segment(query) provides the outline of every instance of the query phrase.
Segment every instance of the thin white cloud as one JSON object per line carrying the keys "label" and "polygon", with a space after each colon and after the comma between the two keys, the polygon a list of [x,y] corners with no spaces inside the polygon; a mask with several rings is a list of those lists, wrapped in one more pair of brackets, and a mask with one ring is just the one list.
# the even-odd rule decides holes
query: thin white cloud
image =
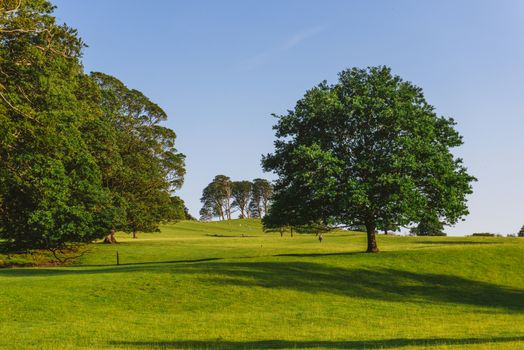
{"label": "thin white cloud", "polygon": [[244,62],[241,66],[241,70],[246,71],[250,71],[264,64],[268,63],[271,59],[280,54],[290,50],[299,45],[306,40],[324,30],[324,26],[316,26],[301,31],[293,35],[280,45],[262,52],[252,57]]}
{"label": "thin white cloud", "polygon": [[298,33],[297,33],[291,37],[281,46],[279,51],[286,51],[291,49],[298,45],[307,39],[323,31],[325,27],[321,26],[317,26],[302,31]]}

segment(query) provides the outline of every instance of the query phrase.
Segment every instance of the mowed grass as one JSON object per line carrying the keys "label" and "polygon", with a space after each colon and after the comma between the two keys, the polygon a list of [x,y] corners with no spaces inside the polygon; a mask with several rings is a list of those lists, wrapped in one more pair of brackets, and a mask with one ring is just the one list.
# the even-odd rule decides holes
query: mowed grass
{"label": "mowed grass", "polygon": [[[322,244],[312,235],[283,236],[263,233],[257,220],[235,220],[221,223],[184,222],[163,226],[161,233],[141,234],[136,241],[123,234],[118,235],[119,245],[92,244],[88,253],[71,266],[52,268],[24,268],[0,269],[0,349],[389,349],[524,349],[524,239],[510,238],[419,237],[379,236],[380,254],[364,254],[365,238],[361,233],[341,232],[327,234]],[[115,266],[117,250],[122,264]]]}

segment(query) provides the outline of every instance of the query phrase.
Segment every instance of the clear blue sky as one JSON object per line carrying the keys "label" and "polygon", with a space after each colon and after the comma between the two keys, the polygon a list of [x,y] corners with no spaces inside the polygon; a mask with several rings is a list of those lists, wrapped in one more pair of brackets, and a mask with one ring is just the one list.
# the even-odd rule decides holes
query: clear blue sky
{"label": "clear blue sky", "polygon": [[463,158],[471,173],[479,179],[470,198],[470,214],[465,221],[446,231],[455,235],[483,231],[515,234],[524,223],[524,1],[436,1],[263,0],[221,1],[55,0],[58,20],[76,28],[89,46],[85,51],[84,62],[87,71],[100,71],[114,75],[131,87],[142,91],[167,111],[170,118],[167,124],[178,133],[178,149],[187,155],[187,173],[185,185],[179,193],[194,216],[198,214],[201,189],[217,174],[226,174],[234,179],[273,178],[260,169],[261,154],[271,152],[274,138],[271,113],[281,114],[293,106],[306,90],[325,79],[334,83],[338,71],[354,66],[387,65],[397,74],[423,88],[428,101],[435,106],[439,114],[455,118],[466,143],[456,153]]}

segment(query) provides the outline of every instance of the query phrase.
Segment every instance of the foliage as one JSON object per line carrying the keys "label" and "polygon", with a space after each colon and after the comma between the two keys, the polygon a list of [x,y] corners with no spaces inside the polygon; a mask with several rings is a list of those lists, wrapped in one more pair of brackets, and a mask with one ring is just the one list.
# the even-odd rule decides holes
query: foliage
{"label": "foliage", "polygon": [[205,203],[204,202],[204,206],[200,209],[199,213],[201,222],[202,221],[210,221],[213,219],[214,215],[213,207],[211,203],[209,202]]}
{"label": "foliage", "polygon": [[253,180],[251,199],[249,206],[252,213],[252,217],[257,218],[263,218],[268,212],[270,205],[271,198],[273,193],[273,186],[269,181],[265,179],[258,178]]}
{"label": "foliage", "polygon": [[524,224],[518,233],[518,237],[524,237]]}
{"label": "foliage", "polygon": [[249,212],[249,203],[251,196],[253,184],[252,182],[245,180],[241,181],[236,181],[232,182],[232,196],[234,199],[233,206],[240,210],[240,217],[241,219],[250,217]]}
{"label": "foliage", "polygon": [[5,1],[0,4],[0,218],[0,234],[13,249],[41,248],[56,249],[67,243],[89,242],[110,228],[112,208],[109,192],[102,187],[102,176],[82,136],[81,128],[86,121],[98,117],[84,106],[89,105],[84,92],[86,78],[83,73],[80,58],[83,43],[74,30],[64,25],[57,25],[52,14],[53,7],[46,1],[31,0],[27,1]]}
{"label": "foliage", "polygon": [[159,221],[173,218],[171,193],[182,185],[185,172],[183,155],[176,150],[175,145],[176,135],[174,131],[159,124],[167,119],[166,113],[158,106],[137,90],[127,88],[123,83],[114,77],[101,73],[92,73],[92,77],[101,91],[100,104],[103,110],[103,116],[99,122],[102,126],[102,131],[97,133],[90,144],[103,170],[104,183],[110,190],[115,200],[125,203],[126,211],[123,222],[114,224],[116,229],[135,233],[139,231],[146,232],[157,231]]}
{"label": "foliage", "polygon": [[348,230],[358,232],[366,232],[366,227],[363,225],[349,225],[347,228]]}
{"label": "foliage", "polygon": [[447,236],[443,231],[443,226],[442,222],[440,222],[438,218],[434,217],[424,217],[418,224],[416,227],[411,228],[410,232],[418,236]]}
{"label": "foliage", "polygon": [[114,227],[125,230],[152,230],[163,219],[170,204],[171,191],[181,186],[184,173],[184,157],[174,149],[175,133],[157,124],[166,119],[165,113],[138,91],[128,89],[115,78],[99,73],[91,77],[84,74],[80,59],[84,44],[73,28],[56,24],[51,3],[44,0],[0,1],[0,236],[12,250],[45,248],[55,251],[72,244],[89,242],[102,237]]}
{"label": "foliage", "polygon": [[231,219],[234,212],[239,211],[239,218],[258,218],[264,215],[269,208],[272,194],[272,185],[268,180],[262,179],[256,179],[252,182],[246,180],[238,181],[233,181],[228,177],[224,175],[217,175],[203,190],[201,200],[203,205],[200,211],[200,216],[201,220],[208,221],[217,216],[220,220]]}
{"label": "foliage", "polygon": [[175,222],[190,219],[187,214],[185,204],[183,200],[178,196],[171,196],[170,199],[170,205],[166,208],[166,212],[163,216],[163,220],[167,222]]}
{"label": "foliage", "polygon": [[187,206],[184,206],[184,210],[185,220],[194,221],[198,220],[197,219],[191,215]]}
{"label": "foliage", "polygon": [[[338,83],[330,86],[325,82],[308,91],[288,114],[280,116],[274,128],[276,132],[275,152],[262,158],[264,170],[278,174],[270,215],[286,216],[286,221],[304,225],[315,223],[326,225],[365,225],[368,236],[368,252],[378,252],[375,236],[375,228],[405,226],[428,215],[438,216],[447,224],[455,223],[467,214],[466,196],[472,192],[471,183],[476,179],[468,174],[460,159],[453,156],[451,149],[462,144],[461,136],[454,129],[454,119],[437,116],[432,106],[427,103],[421,89],[393,74],[388,67],[373,67],[366,69],[349,69],[340,73]],[[286,214],[277,213],[275,209],[284,210]]]}
{"label": "foliage", "polygon": [[217,216],[222,220],[231,218],[231,207],[232,187],[232,183],[230,178],[224,175],[217,175],[204,189],[202,193],[201,202],[203,203],[203,207],[200,212],[201,219],[205,220],[209,220],[216,216]]}

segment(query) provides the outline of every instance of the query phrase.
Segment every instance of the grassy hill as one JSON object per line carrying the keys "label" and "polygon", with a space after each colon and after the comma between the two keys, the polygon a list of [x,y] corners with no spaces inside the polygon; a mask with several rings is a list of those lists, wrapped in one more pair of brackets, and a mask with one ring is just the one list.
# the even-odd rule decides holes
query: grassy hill
{"label": "grassy hill", "polygon": [[[71,266],[53,267],[0,269],[0,349],[7,349],[410,349],[524,349],[524,239],[511,238],[415,237],[379,236],[379,243],[382,253],[375,255],[361,253],[365,248],[365,236],[359,233],[339,232],[326,235],[321,244],[311,235],[284,236],[263,233],[255,219],[215,223],[185,222],[164,226],[159,234],[140,234],[137,240],[119,234],[119,245],[92,244],[87,253]],[[120,257],[121,266],[115,266],[117,250]]]}

